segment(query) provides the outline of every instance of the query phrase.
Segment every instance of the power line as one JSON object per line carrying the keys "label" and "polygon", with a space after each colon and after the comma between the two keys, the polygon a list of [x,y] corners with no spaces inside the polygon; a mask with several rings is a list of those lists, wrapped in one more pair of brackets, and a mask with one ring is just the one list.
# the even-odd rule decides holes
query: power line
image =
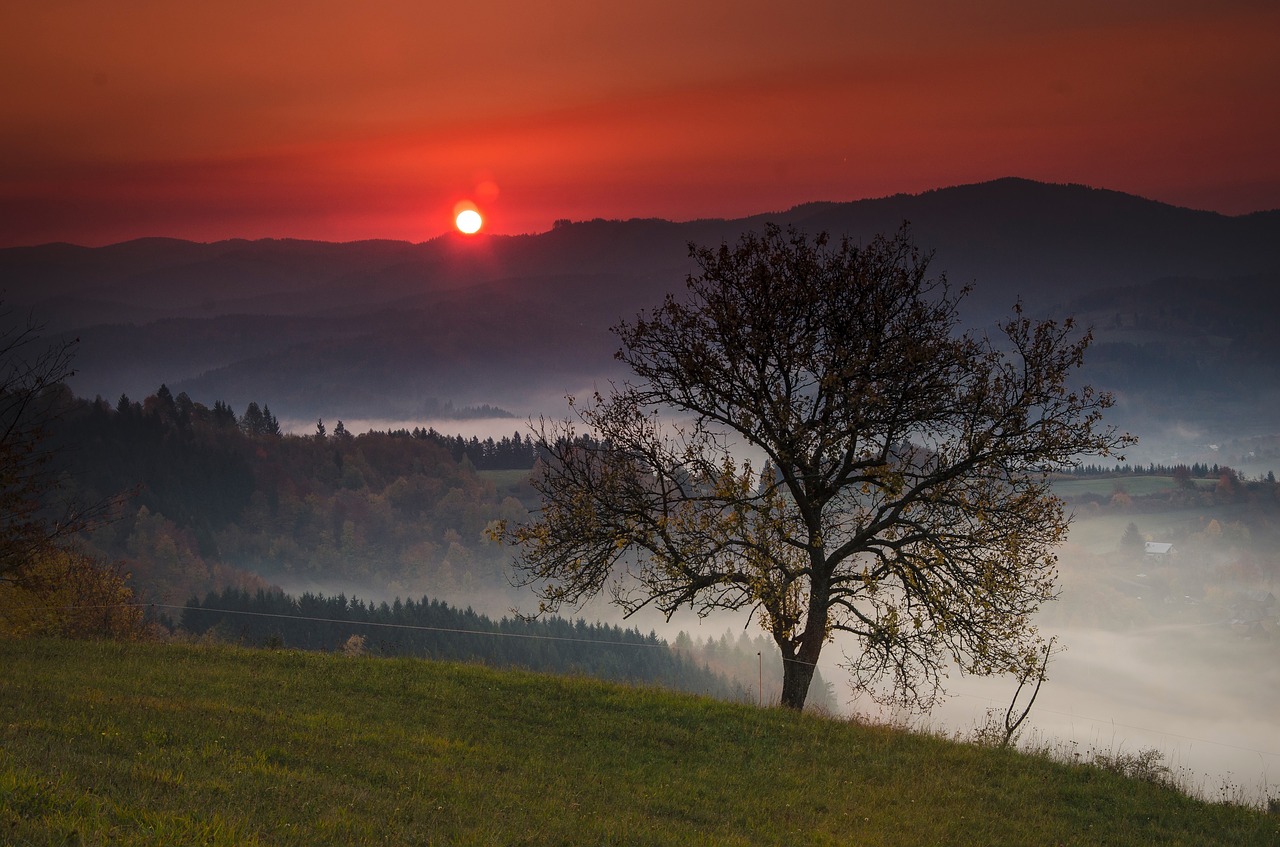
{"label": "power line", "polygon": [[[192,607],[150,603],[121,604],[121,606],[142,607],[203,611],[226,614],[339,624],[458,634],[483,635],[487,636],[568,642],[614,646],[624,646],[658,648],[669,648],[668,643],[634,642],[505,632],[428,626],[396,623],[327,618],[309,616],[204,607]],[[81,607],[86,608],[104,608],[100,607]]]}
{"label": "power line", "polygon": [[441,627],[395,623],[332,618],[204,607],[192,607],[158,603],[133,603],[123,604],[36,606],[18,607],[26,611],[60,609],[69,611],[135,608],[152,609],[161,608],[165,609],[203,611],[214,613],[349,625],[459,634],[555,641],[602,645],[659,648],[671,648],[667,642],[661,641],[657,643],[569,637]]}
{"label": "power line", "polygon": [[[164,609],[205,611],[214,613],[302,621],[418,631],[578,643],[594,645],[675,649],[665,641],[653,642],[621,641],[467,629],[331,618],[203,607],[193,607],[159,603],[134,603],[73,606],[39,607],[22,607],[29,610],[56,608],[71,610],[92,610],[125,608]],[[1118,722],[1113,720],[1041,708],[1038,712],[1075,719],[1086,720],[1099,724],[1115,726],[1262,755],[1280,757],[1280,753],[1235,745],[1181,734],[1169,731]],[[956,696],[996,703],[1001,701],[959,692]],[[786,659],[782,660],[802,664],[814,664],[795,659]]]}
{"label": "power line", "polygon": [[[196,607],[159,603],[34,606],[17,607],[27,611],[58,609],[70,611],[83,610],[123,609],[127,608],[188,610],[221,614],[271,618],[295,621],[304,621],[345,625],[444,633],[578,643],[592,645],[655,648],[665,648],[679,653],[673,646],[664,640],[654,643],[650,641],[626,641],[504,632],[491,630],[476,630],[385,622],[346,619],[206,607]],[[812,664],[797,659],[785,660],[803,664]],[[634,630],[643,640],[647,637]]]}

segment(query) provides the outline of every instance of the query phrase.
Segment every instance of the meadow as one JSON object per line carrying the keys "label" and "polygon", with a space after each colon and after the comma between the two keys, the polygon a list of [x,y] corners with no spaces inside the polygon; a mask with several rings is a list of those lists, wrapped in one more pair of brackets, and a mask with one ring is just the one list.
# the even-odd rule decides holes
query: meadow
{"label": "meadow", "polygon": [[1129,779],[1111,768],[775,709],[760,709],[667,692],[458,664],[183,644],[134,644],[41,640],[0,643],[0,843],[142,845],[515,844],[1238,845],[1280,845],[1280,815],[1196,800],[1157,780]]}
{"label": "meadow", "polygon": [[[1144,496],[1166,492],[1178,487],[1176,481],[1170,476],[1134,474],[1119,476],[1095,476],[1075,478],[1069,477],[1056,478],[1053,482],[1053,493],[1065,498],[1076,497],[1087,495],[1109,496],[1120,490],[1132,496]],[[1196,486],[1202,488],[1211,488],[1215,481],[1201,480],[1193,480]]]}

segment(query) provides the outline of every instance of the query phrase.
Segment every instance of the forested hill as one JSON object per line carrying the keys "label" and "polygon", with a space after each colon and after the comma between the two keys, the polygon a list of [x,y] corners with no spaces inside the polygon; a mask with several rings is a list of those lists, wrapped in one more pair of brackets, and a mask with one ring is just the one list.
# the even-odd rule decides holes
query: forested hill
{"label": "forested hill", "polygon": [[139,402],[122,396],[118,402],[77,399],[65,390],[57,396],[57,422],[49,436],[67,492],[89,503],[123,494],[114,520],[98,527],[85,538],[90,551],[125,564],[141,599],[173,603],[227,585],[262,588],[270,584],[374,586],[388,594],[428,593],[444,598],[510,588],[504,570],[509,553],[493,544],[484,533],[490,520],[525,517],[528,505],[501,493],[479,468],[529,468],[534,461],[531,443],[515,434],[496,442],[420,429],[353,434],[336,421],[307,436],[281,434],[269,404],[252,403],[240,414],[222,401],[209,406],[163,388]]}
{"label": "forested hill", "polygon": [[737,701],[749,700],[747,689],[675,650],[653,633],[555,617],[530,621],[508,618],[495,621],[486,616],[423,597],[420,601],[396,599],[393,603],[368,603],[342,594],[327,596],[306,593],[297,598],[278,592],[228,589],[186,602],[181,615],[181,627],[195,637],[212,633],[221,639],[248,645],[365,653],[384,656],[415,656],[442,660],[479,662],[492,667],[519,667],[547,673],[578,674],[637,684],[655,685]]}

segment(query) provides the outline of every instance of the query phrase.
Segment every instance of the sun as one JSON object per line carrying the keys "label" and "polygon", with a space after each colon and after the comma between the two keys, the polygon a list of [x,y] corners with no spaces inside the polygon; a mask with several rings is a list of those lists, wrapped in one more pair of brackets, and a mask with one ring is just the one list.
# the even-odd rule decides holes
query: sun
{"label": "sun", "polygon": [[473,234],[477,232],[481,229],[483,222],[482,216],[475,208],[467,208],[458,212],[455,219],[456,227],[462,232],[466,234]]}

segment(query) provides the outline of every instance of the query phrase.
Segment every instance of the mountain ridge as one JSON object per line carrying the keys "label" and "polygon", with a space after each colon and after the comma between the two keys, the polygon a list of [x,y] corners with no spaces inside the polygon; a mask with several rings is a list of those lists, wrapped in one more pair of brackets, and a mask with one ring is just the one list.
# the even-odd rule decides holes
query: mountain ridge
{"label": "mountain ridge", "polygon": [[[0,249],[0,278],[7,281],[6,308],[48,321],[48,331],[81,338],[73,389],[86,396],[146,395],[163,383],[206,400],[221,398],[240,408],[251,399],[270,402],[279,415],[302,419],[404,416],[446,401],[461,405],[487,404],[535,414],[563,397],[621,375],[611,355],[616,345],[607,328],[680,292],[692,265],[688,244],[716,245],[769,223],[864,241],[909,222],[915,241],[934,255],[933,269],[960,285],[975,284],[961,315],[968,326],[987,327],[1020,301],[1032,315],[1062,316],[1087,301],[1090,314],[1114,312],[1133,286],[1149,288],[1128,311],[1182,307],[1162,300],[1212,302],[1216,282],[1248,279],[1261,297],[1274,288],[1280,271],[1280,210],[1236,216],[1183,208],[1113,190],[1010,178],[850,202],[817,201],[744,218],[674,222],[654,218],[560,222],[546,233],[469,237],[450,232],[419,243],[385,240],[329,242],[294,239],[229,240],[205,243],[151,237],[98,248],[62,244]],[[1256,342],[1257,307],[1246,293],[1214,319],[1230,331],[1233,313],[1254,329],[1211,353],[1229,367],[1232,356],[1258,359],[1240,344]],[[1166,346],[1205,341],[1166,322],[1159,340]],[[1159,280],[1194,279],[1199,290],[1161,287]]]}

